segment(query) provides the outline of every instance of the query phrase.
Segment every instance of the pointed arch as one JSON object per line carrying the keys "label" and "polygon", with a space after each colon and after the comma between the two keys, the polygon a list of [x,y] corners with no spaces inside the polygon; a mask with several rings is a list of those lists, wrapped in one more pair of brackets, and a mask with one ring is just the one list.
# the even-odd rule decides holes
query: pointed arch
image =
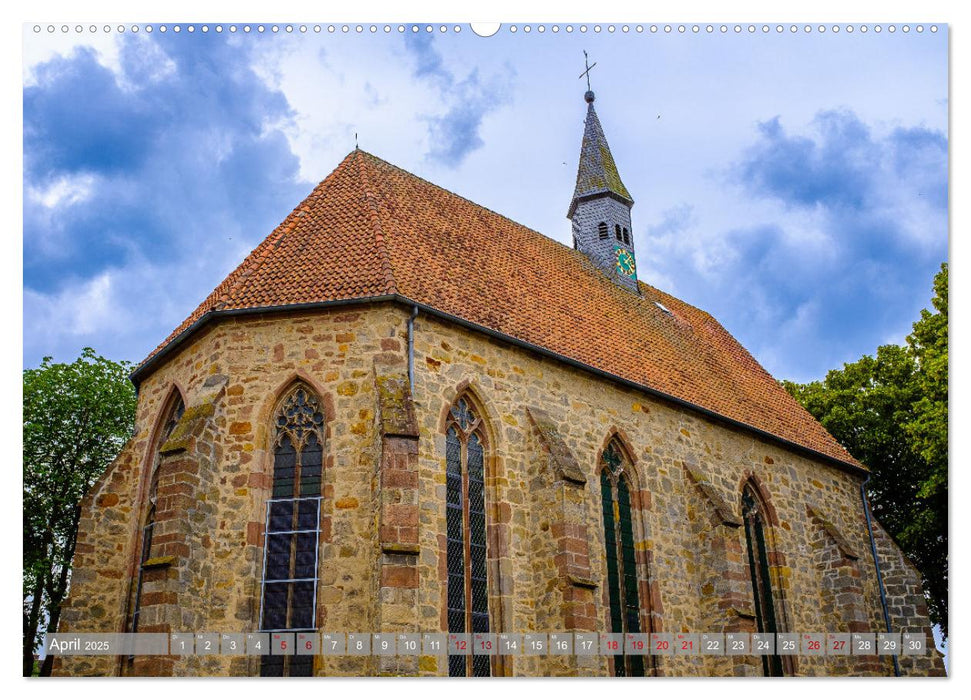
{"label": "pointed arch", "polygon": [[[501,565],[498,554],[504,549],[496,491],[496,436],[483,401],[469,382],[463,382],[456,390],[454,400],[444,408],[440,429],[445,434],[445,459],[446,487],[444,551],[440,553],[444,560],[443,600],[443,626],[450,633],[493,633],[502,628]],[[488,676],[505,672],[502,658],[484,656],[453,656],[448,657],[449,676]]]}
{"label": "pointed arch", "polygon": [[624,430],[616,426],[611,426],[604,438],[597,456],[597,474],[605,467],[603,460],[604,454],[612,445],[615,449],[619,449],[622,455],[627,462],[628,470],[628,474],[633,477],[635,481],[635,485],[639,485],[640,480],[637,474],[637,458],[636,451],[631,440]]}
{"label": "pointed arch", "polygon": [[141,508],[140,516],[144,515],[147,492],[156,473],[160,456],[160,450],[174,428],[174,424],[170,425],[172,417],[176,412],[180,418],[186,406],[185,393],[182,388],[177,382],[173,382],[166,392],[150,434],[143,463],[147,467],[142,472],[138,502]]}
{"label": "pointed arch", "polygon": [[277,388],[263,401],[256,414],[256,421],[266,428],[256,433],[256,448],[270,450],[274,436],[275,425],[274,418],[286,397],[300,384],[304,385],[307,389],[319,398],[324,418],[324,437],[329,438],[330,426],[334,418],[334,412],[332,396],[309,374],[301,369],[297,369],[286,376],[284,380],[277,384]]}
{"label": "pointed arch", "polygon": [[[143,463],[145,467],[140,484],[138,500],[138,519],[139,527],[135,534],[134,556],[133,561],[137,562],[137,570],[132,580],[133,596],[130,592],[130,614],[126,615],[126,627],[129,632],[137,632],[142,605],[142,593],[146,563],[150,560],[156,516],[157,494],[162,447],[171,435],[185,410],[185,401],[183,392],[177,384],[173,383],[168,392],[156,419],[149,442],[149,446]],[[134,656],[129,656],[129,663],[133,662]]]}
{"label": "pointed arch", "polygon": [[[759,480],[752,474],[742,481],[740,498],[746,553],[758,632],[772,634],[786,631],[784,603],[779,578],[776,572],[779,556],[775,548],[773,525],[778,523],[778,519],[764,488]],[[777,655],[762,656],[763,671],[766,676],[780,676],[792,672],[792,665],[786,661],[790,658]]]}
{"label": "pointed arch", "polygon": [[473,380],[464,379],[451,392],[452,400],[443,404],[439,419],[439,431],[444,433],[451,418],[451,411],[461,399],[465,399],[476,411],[481,421],[481,428],[490,447],[494,448],[499,437],[496,431],[497,420],[484,398],[481,390]]}
{"label": "pointed arch", "polygon": [[[325,411],[321,397],[306,381],[295,379],[277,400],[272,416],[267,452],[272,454],[272,470],[269,496],[266,500],[262,575],[260,585],[260,629],[265,632],[282,631],[316,631],[323,473],[327,445]],[[263,656],[260,669],[261,676],[313,676],[313,656]]]}
{"label": "pointed arch", "polygon": [[632,506],[635,510],[642,511],[650,510],[651,505],[649,492],[643,486],[645,482],[638,463],[637,452],[625,430],[613,425],[607,432],[597,456],[596,473],[599,475],[604,466],[604,455],[608,447],[612,444],[619,450],[626,463],[625,473],[630,480]]}
{"label": "pointed arch", "polygon": [[745,488],[750,488],[758,498],[764,509],[764,513],[769,524],[774,527],[779,527],[779,518],[768,490],[757,474],[746,471],[743,475],[739,483],[739,493],[744,492]]}
{"label": "pointed arch", "polygon": [[[649,631],[650,620],[645,610],[649,604],[647,566],[644,553],[638,553],[636,543],[644,540],[641,519],[640,479],[634,466],[634,451],[626,437],[615,427],[608,434],[598,457],[597,471],[599,475],[606,581],[604,588],[605,607],[608,612],[607,629],[612,634],[644,633]],[[644,655],[615,654],[611,661],[613,674],[619,676],[645,676],[646,671]]]}

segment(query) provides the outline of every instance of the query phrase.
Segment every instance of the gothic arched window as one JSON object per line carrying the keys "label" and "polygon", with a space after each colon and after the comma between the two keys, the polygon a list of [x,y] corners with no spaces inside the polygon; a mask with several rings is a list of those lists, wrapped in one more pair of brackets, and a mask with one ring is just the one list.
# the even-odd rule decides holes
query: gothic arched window
{"label": "gothic arched window", "polygon": [[[488,601],[484,472],[485,448],[485,430],[480,417],[467,398],[461,397],[450,409],[446,430],[446,446],[447,620],[449,633],[488,633],[490,629]],[[448,657],[449,676],[491,676],[490,657],[481,655],[467,656],[452,655]]]}
{"label": "gothic arched window", "polygon": [[606,240],[609,236],[609,231],[608,226],[606,222],[600,222],[598,225],[598,234],[600,240]]}
{"label": "gothic arched window", "polygon": [[[631,489],[628,473],[630,461],[615,438],[608,445],[603,453],[601,463],[601,491],[609,608],[609,631],[616,634],[641,633],[639,595],[632,520]],[[621,654],[614,656],[614,675],[619,676],[645,676],[644,656]]]}
{"label": "gothic arched window", "polygon": [[[773,634],[780,631],[777,620],[771,581],[766,534],[767,527],[765,506],[752,484],[747,482],[742,492],[742,506],[748,559],[753,591],[756,619],[759,632]],[[783,676],[783,666],[779,655],[762,655],[763,669],[766,676]]]}
{"label": "gothic arched window", "polygon": [[137,632],[140,613],[145,564],[151,557],[151,547],[156,518],[157,496],[159,477],[159,466],[161,458],[161,448],[168,440],[182,416],[185,409],[183,399],[176,391],[174,397],[170,400],[167,415],[157,437],[152,457],[152,471],[147,498],[147,509],[141,533],[138,574],[130,626],[131,632]]}
{"label": "gothic arched window", "polygon": [[[275,431],[273,440],[274,462],[271,498],[267,499],[263,575],[261,587],[261,630],[266,632],[281,631],[316,631],[316,600],[320,527],[320,509],[324,435],[323,414],[318,397],[306,385],[298,384],[284,399],[275,417]],[[311,676],[313,669],[313,656],[263,656],[261,667],[262,676]]]}

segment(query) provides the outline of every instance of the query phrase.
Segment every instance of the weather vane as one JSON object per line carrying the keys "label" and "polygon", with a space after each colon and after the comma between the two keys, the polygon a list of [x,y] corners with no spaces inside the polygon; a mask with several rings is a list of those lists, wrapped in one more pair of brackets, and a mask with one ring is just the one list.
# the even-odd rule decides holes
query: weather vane
{"label": "weather vane", "polygon": [[589,65],[587,52],[584,49],[585,65],[586,70],[580,74],[579,78],[586,77],[588,91],[591,91],[590,80],[590,70],[597,65],[596,61],[593,65]]}

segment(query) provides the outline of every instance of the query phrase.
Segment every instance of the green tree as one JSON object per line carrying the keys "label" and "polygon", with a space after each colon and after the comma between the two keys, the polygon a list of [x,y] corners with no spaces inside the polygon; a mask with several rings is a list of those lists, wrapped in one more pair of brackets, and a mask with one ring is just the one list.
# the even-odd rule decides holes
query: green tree
{"label": "green tree", "polygon": [[785,387],[849,452],[872,470],[867,490],[874,514],[922,573],[931,616],[946,637],[948,628],[947,493],[948,445],[948,371],[947,304],[948,268],[945,262],[934,279],[934,312],[923,310],[905,346],[887,345],[878,348],[875,357],[867,356],[838,370],[830,370],[824,380],[801,384],[783,381]]}
{"label": "green tree", "polygon": [[[91,348],[85,348],[79,358],[70,364],[54,364],[51,357],[46,357],[39,368],[23,370],[23,451],[24,505],[23,528],[24,561],[23,584],[23,673],[28,677],[33,671],[33,653],[38,649],[44,634],[57,630],[61,605],[67,593],[80,515],[80,501],[95,481],[107,468],[133,431],[136,396],[128,376],[131,364],[113,362],[97,355]],[[41,666],[40,675],[48,675],[51,669],[49,660]]]}
{"label": "green tree", "polygon": [[948,492],[948,265],[944,262],[934,281],[933,311],[922,310],[920,319],[914,324],[912,333],[907,339],[909,349],[917,364],[916,380],[918,397],[913,407],[914,417],[905,427],[914,448],[924,460],[926,468],[919,483],[918,500],[911,522],[900,532],[900,539],[913,554],[912,558],[925,574],[925,582],[929,591],[932,617],[940,623],[943,633],[947,633],[948,570]]}

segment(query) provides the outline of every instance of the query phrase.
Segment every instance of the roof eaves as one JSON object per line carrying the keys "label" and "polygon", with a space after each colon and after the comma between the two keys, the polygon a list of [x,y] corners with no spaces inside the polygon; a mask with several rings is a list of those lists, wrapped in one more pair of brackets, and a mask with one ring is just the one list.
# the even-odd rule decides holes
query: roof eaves
{"label": "roof eaves", "polygon": [[790,440],[647,385],[633,381],[555,351],[405,297],[399,294],[393,294],[300,304],[287,304],[270,307],[256,307],[236,309],[214,309],[207,312],[131,373],[130,378],[137,389],[147,373],[163,362],[166,357],[196,332],[209,323],[222,318],[294,311],[308,311],[346,305],[389,302],[402,303],[412,308],[416,307],[426,313],[502,341],[558,360],[566,364],[690,410],[728,425],[754,434],[801,454],[821,460],[843,471],[858,477],[867,477],[870,471],[861,464],[843,460]]}
{"label": "roof eaves", "polygon": [[620,202],[632,208],[634,204],[633,200],[607,187],[603,187],[598,189],[585,191],[581,194],[576,192],[573,197],[567,215],[568,220],[572,218],[578,204],[584,201],[603,196],[607,196]]}

